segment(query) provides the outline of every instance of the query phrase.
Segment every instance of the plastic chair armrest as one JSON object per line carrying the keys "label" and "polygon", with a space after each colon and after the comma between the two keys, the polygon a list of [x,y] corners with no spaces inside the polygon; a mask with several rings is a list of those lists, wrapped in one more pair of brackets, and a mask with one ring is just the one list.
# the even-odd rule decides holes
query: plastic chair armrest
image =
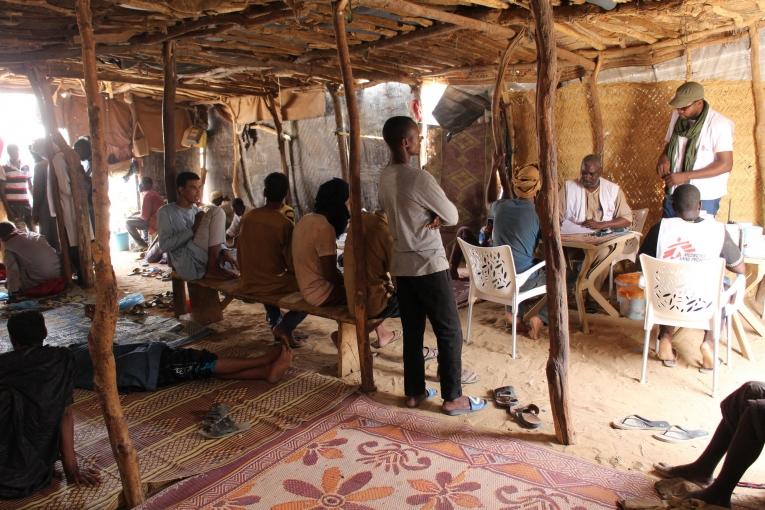
{"label": "plastic chair armrest", "polygon": [[522,273],[516,275],[516,279],[518,288],[522,286],[530,276],[540,269],[545,266],[546,262],[542,261],[527,270]]}

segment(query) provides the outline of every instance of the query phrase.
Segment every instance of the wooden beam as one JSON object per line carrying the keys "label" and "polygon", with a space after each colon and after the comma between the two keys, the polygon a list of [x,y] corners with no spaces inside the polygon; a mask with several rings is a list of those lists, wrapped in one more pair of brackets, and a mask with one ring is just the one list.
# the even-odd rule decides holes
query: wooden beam
{"label": "wooden beam", "polygon": [[265,97],[265,103],[272,117],[274,123],[281,163],[282,171],[289,181],[289,168],[286,154],[284,137],[283,136],[282,123],[280,118],[280,114],[276,105],[274,96],[270,95]]}
{"label": "wooden beam", "polygon": [[557,85],[556,47],[552,6],[549,0],[529,0],[534,19],[537,56],[536,119],[540,168],[543,179],[541,199],[541,223],[545,238],[545,246],[550,347],[546,370],[556,437],[559,442],[566,445],[575,443],[574,432],[569,409],[568,367],[569,355],[568,309],[566,289],[566,268],[560,236],[557,161],[555,114],[555,96]]}
{"label": "wooden beam", "polygon": [[372,356],[367,327],[367,289],[366,266],[362,261],[366,260],[366,251],[362,217],[360,166],[361,162],[361,134],[359,108],[356,101],[354,80],[347,40],[345,17],[348,0],[332,1],[333,17],[333,25],[335,33],[340,69],[342,75],[350,128],[349,176],[351,211],[351,228],[353,256],[356,262],[354,279],[355,289],[355,301],[354,312],[359,356],[361,368],[361,391],[368,393],[375,391]]}
{"label": "wooden beam", "polygon": [[651,44],[656,43],[658,39],[647,33],[642,32],[634,28],[616,23],[608,22],[600,19],[596,22],[598,27],[612,32],[621,34],[646,43]]}
{"label": "wooden beam", "polygon": [[349,181],[350,177],[349,173],[348,150],[345,137],[343,134],[346,130],[344,123],[342,108],[339,96],[339,87],[335,84],[328,84],[328,91],[332,99],[336,128],[335,132],[337,140],[341,170],[341,174],[344,180]]}
{"label": "wooden beam", "polygon": [[[77,235],[77,248],[80,270],[78,274],[79,284],[84,288],[91,288],[93,284],[93,264],[92,260],[90,219],[84,187],[85,175],[79,156],[67,143],[59,130],[52,98],[47,81],[36,68],[28,68],[27,77],[37,96],[40,107],[40,112],[47,134],[49,141],[53,143],[64,156],[72,197]],[[69,248],[69,244],[60,246],[62,250]],[[52,170],[53,161],[49,160],[50,167],[48,171]],[[59,188],[58,180],[54,178],[55,186]]]}
{"label": "wooden beam", "polygon": [[596,49],[597,50],[605,50],[607,46],[582,33],[573,27],[563,22],[555,22],[555,29],[562,34],[572,38]]}
{"label": "wooden beam", "polygon": [[510,39],[517,33],[511,28],[461,15],[452,13],[436,8],[414,3],[404,0],[360,0],[359,4],[364,6],[404,15],[427,18],[459,26],[463,28],[484,32],[493,36]]}
{"label": "wooden beam", "polygon": [[164,77],[164,90],[162,108],[163,141],[164,153],[164,177],[168,203],[177,201],[175,180],[176,176],[175,162],[176,154],[175,113],[176,91],[177,83],[175,45],[175,41],[168,41],[162,44],[163,51]]}
{"label": "wooden beam", "polygon": [[599,72],[603,63],[603,59],[599,57],[597,61],[595,70],[588,74],[585,82],[586,92],[592,125],[593,145],[594,152],[602,157],[604,152],[604,129],[601,105],[599,97],[599,92],[597,82]]}
{"label": "wooden beam", "polygon": [[[387,38],[381,38],[375,41],[354,45],[349,47],[349,51],[351,55],[360,55],[382,49],[407,44],[432,38],[447,35],[463,29],[461,27],[449,24],[435,24],[430,27],[418,29],[410,32]],[[329,50],[317,50],[311,51],[295,59],[295,63],[304,63],[314,61],[324,61],[336,58],[336,50],[333,49]]]}
{"label": "wooden beam", "polygon": [[757,202],[759,205],[760,222],[765,222],[765,210],[763,210],[763,197],[765,197],[765,96],[763,92],[763,87],[760,60],[760,47],[759,30],[756,25],[749,26],[750,52],[750,62],[752,78],[752,87],[754,103],[755,119],[755,124],[754,135],[757,173],[756,178],[757,188],[759,195]]}
{"label": "wooden beam", "polygon": [[91,135],[93,196],[95,219],[95,239],[94,260],[96,268],[96,307],[88,337],[89,350],[94,372],[94,387],[98,394],[112,450],[116,460],[126,505],[131,508],[140,505],[144,500],[137,455],[130,438],[117,387],[116,368],[112,348],[118,313],[116,280],[110,257],[110,244],[109,211],[107,153],[104,135],[106,131],[102,113],[103,101],[99,91],[95,47],[90,0],[77,0],[76,5],[77,20],[82,40],[82,58],[85,74],[84,86],[87,98],[90,130]]}
{"label": "wooden beam", "polygon": [[[132,53],[139,49],[155,48],[157,44],[167,41],[210,34],[226,30],[234,26],[241,26],[246,28],[275,21],[289,17],[292,12],[288,9],[280,8],[276,9],[259,6],[253,6],[240,12],[204,17],[188,22],[182,22],[168,28],[168,33],[160,32],[140,34],[129,39],[123,44],[100,44],[95,47],[98,54],[109,54]],[[79,46],[57,46],[28,52],[0,55],[0,65],[22,64],[47,60],[61,60],[69,58],[76,58],[80,52]],[[198,31],[206,30],[203,34]]]}
{"label": "wooden beam", "polygon": [[[501,121],[501,109],[500,104],[504,87],[504,79],[507,67],[514,50],[526,34],[526,30],[524,26],[509,43],[501,58],[497,74],[496,81],[492,98],[491,110],[492,130],[494,151],[493,156],[492,169],[497,169],[499,180],[503,189],[503,195],[508,198],[512,196],[511,193],[510,181],[506,165],[507,157],[503,152]],[[495,176],[493,174],[486,184],[490,187],[494,182]],[[487,195],[488,188],[484,190],[484,197],[488,196]]]}

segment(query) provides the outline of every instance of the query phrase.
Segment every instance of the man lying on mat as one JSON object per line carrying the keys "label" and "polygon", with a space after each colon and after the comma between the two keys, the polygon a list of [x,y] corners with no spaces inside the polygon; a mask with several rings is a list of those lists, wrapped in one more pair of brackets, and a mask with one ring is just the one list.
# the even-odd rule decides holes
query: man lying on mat
{"label": "man lying on mat", "polygon": [[[232,358],[220,357],[214,353],[202,349],[184,348],[172,348],[160,342],[113,345],[113,352],[115,359],[118,390],[123,392],[136,391],[151,391],[175,384],[193,380],[211,378],[242,380],[265,380],[271,383],[277,383],[291,366],[292,350],[284,344],[265,354],[254,358]],[[93,390],[93,369],[87,344],[68,346],[74,357],[75,374],[73,383],[76,388]]]}
{"label": "man lying on mat", "polygon": [[55,463],[60,457],[68,483],[95,485],[100,481],[97,473],[88,468],[79,468],[74,450],[73,423],[71,408],[75,376],[75,363],[71,352],[67,348],[43,346],[47,331],[42,314],[36,311],[24,311],[11,317],[6,325],[14,351],[0,355],[0,499],[25,497],[49,485],[53,478]]}
{"label": "man lying on mat", "polygon": [[176,177],[177,193],[177,200],[160,208],[157,214],[159,244],[162,252],[168,253],[171,266],[182,279],[189,281],[206,277],[220,279],[236,278],[236,274],[224,268],[225,262],[236,268],[237,264],[227,249],[225,234],[225,213],[220,207],[211,206],[205,211],[197,207],[201,194],[201,178],[192,172],[182,172]]}

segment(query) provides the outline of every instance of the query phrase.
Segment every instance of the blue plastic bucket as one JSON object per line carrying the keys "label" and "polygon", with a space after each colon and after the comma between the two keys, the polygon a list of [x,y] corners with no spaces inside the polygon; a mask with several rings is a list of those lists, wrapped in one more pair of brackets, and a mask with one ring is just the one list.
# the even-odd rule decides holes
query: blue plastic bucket
{"label": "blue plastic bucket", "polygon": [[115,240],[115,244],[118,251],[129,251],[129,234],[126,232],[117,232],[113,234]]}

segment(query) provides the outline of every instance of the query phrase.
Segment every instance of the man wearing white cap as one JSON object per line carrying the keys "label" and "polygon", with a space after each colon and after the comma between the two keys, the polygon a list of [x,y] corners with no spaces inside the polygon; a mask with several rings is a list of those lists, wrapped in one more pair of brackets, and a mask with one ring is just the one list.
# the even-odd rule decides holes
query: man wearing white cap
{"label": "man wearing white cap", "polygon": [[657,173],[664,180],[666,194],[663,207],[663,217],[676,217],[675,211],[672,206],[671,193],[677,185],[690,183],[700,190],[702,209],[712,216],[716,215],[720,204],[720,200],[727,192],[727,181],[733,162],[733,135],[734,123],[710,107],[704,99],[704,87],[698,82],[686,82],[677,89],[675,95],[669,104],[674,108],[665,139],[666,144],[657,162]]}

